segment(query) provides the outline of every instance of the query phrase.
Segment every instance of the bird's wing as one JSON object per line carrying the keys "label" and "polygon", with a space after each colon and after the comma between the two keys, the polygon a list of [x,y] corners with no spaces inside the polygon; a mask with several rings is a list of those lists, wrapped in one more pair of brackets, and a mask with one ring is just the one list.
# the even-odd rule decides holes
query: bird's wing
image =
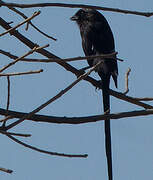
{"label": "bird's wing", "polygon": [[92,27],[91,30],[90,36],[91,42],[92,45],[97,52],[103,54],[101,53],[105,54],[113,52],[115,48],[114,42],[114,38],[111,30],[108,24],[109,23],[99,22],[95,22]]}
{"label": "bird's wing", "polygon": [[[89,31],[84,30],[82,33],[82,47],[85,54],[87,56],[95,55],[96,53],[95,54],[94,49],[90,33]],[[87,58],[88,63],[92,68],[93,65],[93,59],[88,60]]]}

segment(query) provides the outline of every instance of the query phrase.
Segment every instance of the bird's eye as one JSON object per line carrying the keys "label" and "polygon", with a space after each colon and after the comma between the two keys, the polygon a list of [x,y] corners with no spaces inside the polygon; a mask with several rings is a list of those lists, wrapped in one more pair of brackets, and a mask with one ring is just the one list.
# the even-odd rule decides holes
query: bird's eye
{"label": "bird's eye", "polygon": [[85,11],[81,9],[80,12],[81,15],[85,14]]}

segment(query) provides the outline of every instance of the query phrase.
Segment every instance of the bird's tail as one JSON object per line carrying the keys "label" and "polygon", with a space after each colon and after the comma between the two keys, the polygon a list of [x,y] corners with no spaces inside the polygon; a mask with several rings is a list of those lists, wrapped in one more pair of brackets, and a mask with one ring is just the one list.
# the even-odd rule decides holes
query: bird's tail
{"label": "bird's tail", "polygon": [[[107,161],[108,173],[109,180],[112,180],[113,179],[112,168],[112,157],[111,140],[111,134],[110,123],[110,119],[106,119],[104,123],[105,133],[105,145]],[[103,89],[102,87],[103,102],[103,106],[104,112],[105,114],[109,114],[110,110],[110,101],[109,88],[110,76],[108,76],[102,79],[102,85]]]}

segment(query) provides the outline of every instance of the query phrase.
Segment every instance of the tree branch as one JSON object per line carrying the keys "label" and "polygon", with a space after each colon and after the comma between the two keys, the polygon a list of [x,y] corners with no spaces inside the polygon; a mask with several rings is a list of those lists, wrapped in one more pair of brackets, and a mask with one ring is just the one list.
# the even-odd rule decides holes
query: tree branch
{"label": "tree branch", "polygon": [[46,46],[38,47],[36,46],[31,50],[20,57],[18,58],[14,61],[8,64],[2,68],[0,69],[0,73],[4,71],[5,70],[19,61],[21,61],[19,60],[35,52],[40,50],[41,49],[45,47],[48,47],[50,45],[44,45]]}
{"label": "tree branch", "polygon": [[58,3],[43,3],[27,4],[10,3],[6,3],[2,1],[0,1],[0,6],[11,7],[26,8],[43,7],[58,7],[75,8],[87,8],[100,10],[107,11],[115,12],[119,13],[130,14],[143,16],[148,17],[153,16],[153,12],[140,12],[136,11],[124,10],[116,8],[110,8],[106,7],[96,6],[81,4],[74,4]]}
{"label": "tree branch", "polygon": [[24,21],[14,27],[11,28],[4,32],[0,34],[0,37],[8,33],[12,34],[10,33],[13,31],[24,24],[32,19],[40,14],[40,11],[37,12],[35,12],[32,16],[28,18]]}
{"label": "tree branch", "polygon": [[57,156],[67,157],[72,158],[86,158],[89,156],[86,154],[81,155],[83,154],[75,154],[77,155],[73,154],[67,154],[55,152],[52,152],[44,150],[38,148],[27,144],[22,142],[22,141],[19,140],[8,134],[6,134],[6,136],[13,140],[15,142],[23,146],[36,151],[47,154]]}
{"label": "tree branch", "polygon": [[[46,37],[55,41],[57,40],[57,39],[47,34],[42,31],[37,27],[30,21],[27,23],[29,24],[40,33],[44,35]],[[20,11],[12,7],[8,7],[8,8],[16,13],[21,16],[25,19],[29,18],[28,17]]]}
{"label": "tree branch", "polygon": [[0,76],[13,76],[24,75],[35,74],[43,72],[43,69],[38,70],[34,71],[22,72],[11,73],[5,74],[6,73],[0,74]]}
{"label": "tree branch", "polygon": [[0,167],[0,171],[7,172],[5,173],[10,173],[10,174],[14,171],[12,170]]}
{"label": "tree branch", "polygon": [[[113,120],[118,119],[132,117],[141,116],[152,115],[153,113],[153,109],[148,109],[150,110],[143,110],[127,112],[116,113],[112,113],[107,115],[97,115],[82,117],[66,117],[50,116],[40,115],[34,114],[29,117],[27,117],[27,120],[30,120],[36,122],[50,123],[63,124],[81,124],[93,122],[100,121],[104,120],[108,118]],[[13,118],[20,118],[24,117],[28,115],[28,113],[14,111],[8,110],[8,111],[4,109],[0,108],[0,115],[8,115],[12,117]]]}
{"label": "tree branch", "polygon": [[24,137],[30,137],[32,135],[30,134],[24,134],[18,133],[8,132],[1,130],[0,129],[0,133],[7,135],[10,135]]}
{"label": "tree branch", "polygon": [[[114,53],[106,54],[99,55],[93,56],[85,56],[81,57],[81,56],[70,58],[65,58],[60,60],[67,62],[68,62],[80,60],[84,60],[88,59],[89,60],[95,58],[109,58],[107,59],[112,58],[115,60],[117,60],[123,62],[124,60],[114,56],[118,53],[116,52],[112,52]],[[40,62],[47,63],[58,62],[59,60],[59,58],[53,59],[55,58],[47,59],[38,59],[28,58],[25,58],[21,59],[21,61],[30,62]],[[8,58],[15,59],[19,57],[15,55],[14,55],[9,52],[7,52],[3,50],[0,49],[0,53],[4,55],[10,57]]]}
{"label": "tree branch", "polygon": [[131,71],[131,69],[129,67],[125,75],[125,92],[123,92],[123,94],[127,94],[129,91],[129,78],[128,78]]}

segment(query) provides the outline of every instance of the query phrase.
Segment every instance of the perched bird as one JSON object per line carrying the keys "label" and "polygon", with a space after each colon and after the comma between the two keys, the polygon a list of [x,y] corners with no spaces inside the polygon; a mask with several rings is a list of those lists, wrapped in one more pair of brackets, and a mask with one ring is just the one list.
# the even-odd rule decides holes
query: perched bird
{"label": "perched bird", "polygon": [[[80,32],[82,40],[82,47],[86,56],[94,55],[107,54],[115,52],[115,48],[114,39],[111,29],[107,21],[103,15],[99,12],[97,10],[91,9],[81,9],[77,11],[75,15],[71,17],[71,20],[76,22],[80,30]],[[118,70],[117,61],[113,58],[105,59],[99,58],[95,58],[93,59],[87,59],[88,64],[92,67],[100,61],[102,61],[102,63],[97,67],[96,71],[100,77],[101,78],[102,86],[103,102],[103,106],[104,112],[105,114],[110,112],[110,102],[109,87],[111,75],[113,79],[116,87],[117,89],[117,82]],[[108,168],[108,174],[109,180],[113,180],[112,169],[112,163],[111,142],[110,121],[110,119],[106,119],[105,122],[105,143],[107,160]]]}

